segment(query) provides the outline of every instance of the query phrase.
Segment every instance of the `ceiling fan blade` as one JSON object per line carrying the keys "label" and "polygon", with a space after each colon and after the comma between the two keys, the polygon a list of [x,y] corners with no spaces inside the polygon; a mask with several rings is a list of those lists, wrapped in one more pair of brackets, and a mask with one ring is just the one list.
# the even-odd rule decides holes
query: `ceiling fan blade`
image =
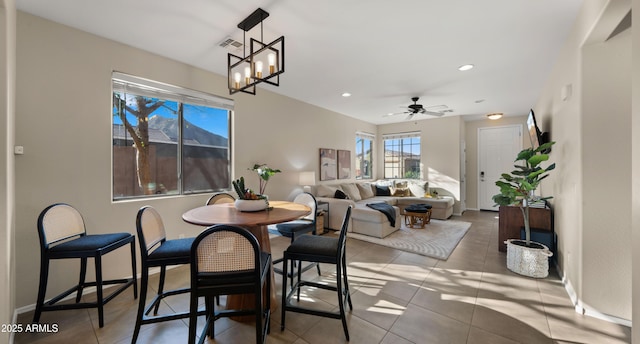
{"label": "ceiling fan blade", "polygon": [[422,113],[428,115],[439,117],[444,116],[445,113],[443,112],[437,112],[424,110],[426,111],[420,113]]}
{"label": "ceiling fan blade", "polygon": [[411,120],[415,114],[416,113],[410,113],[406,118],[405,120]]}
{"label": "ceiling fan blade", "polygon": [[398,115],[410,113],[405,111],[405,112],[389,113],[382,116],[384,117],[394,116]]}

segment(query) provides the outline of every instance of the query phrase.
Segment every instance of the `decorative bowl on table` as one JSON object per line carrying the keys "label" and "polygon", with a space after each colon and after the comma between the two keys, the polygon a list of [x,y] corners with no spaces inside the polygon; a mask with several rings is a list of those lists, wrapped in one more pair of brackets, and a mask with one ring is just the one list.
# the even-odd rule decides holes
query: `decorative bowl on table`
{"label": "decorative bowl on table", "polygon": [[258,199],[254,200],[248,199],[237,199],[235,202],[235,207],[240,211],[246,212],[250,212],[261,211],[267,208],[268,204],[265,199]]}

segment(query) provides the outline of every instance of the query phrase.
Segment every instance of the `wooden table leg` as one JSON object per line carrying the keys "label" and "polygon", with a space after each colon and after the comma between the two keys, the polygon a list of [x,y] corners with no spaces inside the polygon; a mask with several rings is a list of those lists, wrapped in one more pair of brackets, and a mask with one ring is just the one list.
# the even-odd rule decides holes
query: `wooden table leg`
{"label": "wooden table leg", "polygon": [[[255,305],[255,296],[252,294],[236,294],[227,296],[226,309],[252,309]],[[245,226],[245,228],[255,235],[261,247],[261,250],[268,253],[271,253],[271,248],[267,226]],[[271,289],[271,307],[272,313],[277,307],[277,300],[275,287],[276,287],[274,274],[272,266],[270,277]],[[231,317],[233,320],[245,322],[254,321],[255,317],[253,316],[239,316],[237,317]],[[268,296],[263,294],[263,298]]]}

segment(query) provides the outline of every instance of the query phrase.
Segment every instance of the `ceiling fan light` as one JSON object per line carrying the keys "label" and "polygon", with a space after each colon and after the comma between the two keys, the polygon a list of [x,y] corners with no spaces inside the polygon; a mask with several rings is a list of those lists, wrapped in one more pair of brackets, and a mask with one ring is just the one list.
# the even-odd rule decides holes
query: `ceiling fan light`
{"label": "ceiling fan light", "polygon": [[497,120],[503,117],[503,113],[490,113],[486,115],[488,119],[493,120]]}

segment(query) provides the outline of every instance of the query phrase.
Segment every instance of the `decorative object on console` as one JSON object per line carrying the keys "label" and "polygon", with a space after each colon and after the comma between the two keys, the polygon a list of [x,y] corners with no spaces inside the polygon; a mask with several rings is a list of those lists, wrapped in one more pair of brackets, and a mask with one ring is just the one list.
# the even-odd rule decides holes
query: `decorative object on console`
{"label": "decorative object on console", "polygon": [[349,150],[337,150],[338,158],[338,179],[346,179],[350,178],[351,166],[351,159]]}
{"label": "decorative object on console", "polygon": [[332,180],[336,179],[337,168],[336,155],[336,150],[332,149],[320,148],[319,152],[320,162],[320,181]]}
{"label": "decorative object on console", "polygon": [[[284,35],[267,44],[263,42],[263,30],[262,23],[270,14],[259,8],[237,25],[237,27],[243,30],[243,58],[230,53],[228,55],[228,87],[231,94],[242,92],[255,95],[256,91],[256,85],[263,82],[279,87],[279,75],[285,72]],[[248,56],[246,54],[246,32],[253,28],[260,23],[260,41],[250,37],[250,52]],[[263,71],[263,66],[266,60],[268,67]]]}
{"label": "decorative object on console", "polygon": [[525,241],[517,239],[513,240],[507,240],[507,268],[517,273],[532,277],[543,278],[548,275],[548,257],[552,254],[547,246],[531,241],[531,234],[529,216],[530,204],[551,198],[535,196],[535,191],[542,180],[548,176],[548,172],[556,168],[554,163],[543,169],[540,164],[549,159],[549,155],[541,152],[546,152],[556,142],[550,142],[541,145],[535,149],[529,148],[522,150],[514,161],[523,163],[515,165],[516,169],[509,174],[505,172],[495,184],[500,188],[500,194],[494,195],[493,199],[495,203],[501,206],[518,206],[522,212],[525,230]]}

